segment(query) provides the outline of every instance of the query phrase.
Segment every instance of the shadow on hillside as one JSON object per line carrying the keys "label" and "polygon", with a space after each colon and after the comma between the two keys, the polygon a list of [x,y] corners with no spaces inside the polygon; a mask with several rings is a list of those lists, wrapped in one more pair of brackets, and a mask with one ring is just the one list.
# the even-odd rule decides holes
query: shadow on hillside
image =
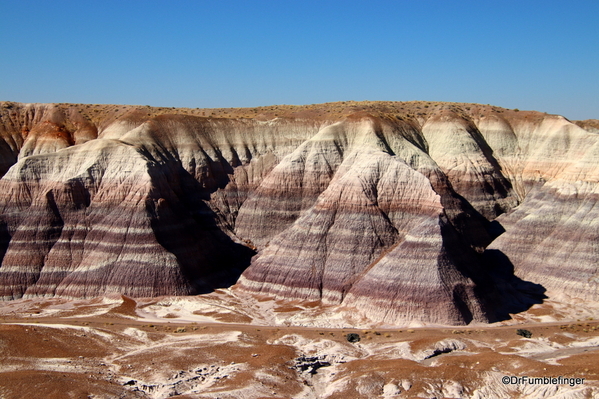
{"label": "shadow on hillside", "polygon": [[[463,276],[469,279],[475,284],[474,293],[480,302],[489,322],[495,322],[510,319],[510,314],[518,313],[528,310],[532,305],[542,303],[545,298],[545,288],[540,285],[523,280],[514,274],[514,266],[508,257],[499,250],[485,250],[480,254],[470,248],[468,240],[463,240],[463,235],[452,224],[442,220],[440,225],[445,250],[439,256],[438,261],[440,265],[451,264]],[[470,305],[471,298],[467,290],[457,284],[451,273],[442,273],[441,276],[446,286],[453,286],[453,301],[465,324],[469,324],[473,319],[473,314]],[[487,222],[484,231],[480,226],[476,230],[476,223],[470,220],[470,226],[475,234],[482,232],[486,237],[486,241],[490,237],[495,238],[506,231],[498,221]],[[483,220],[481,215],[473,212],[473,214]]]}
{"label": "shadow on hillside", "polygon": [[[152,225],[157,241],[168,251],[176,257],[190,290],[189,294],[202,294],[211,292],[215,289],[229,287],[237,282],[241,274],[249,265],[256,252],[249,247],[233,240],[232,234],[222,222],[216,212],[209,204],[210,195],[217,189],[212,187],[206,188],[184,169],[178,159],[169,159],[166,163],[158,164],[149,170],[154,186],[153,197],[147,204],[147,212],[151,215]],[[217,167],[212,164],[208,166],[214,169],[211,174],[219,178],[222,174],[226,175],[222,165]]]}
{"label": "shadow on hillside", "polygon": [[535,304],[541,304],[547,297],[545,294],[546,290],[542,285],[523,280],[514,274],[515,271],[514,266],[507,255],[505,255],[502,251],[494,249],[486,249],[482,256],[490,276],[493,280],[497,289],[493,303],[495,306],[497,321],[507,320],[511,318],[510,314],[520,313],[525,311]]}
{"label": "shadow on hillside", "polygon": [[[498,249],[485,249],[482,253],[472,254],[467,251],[463,251],[464,244],[481,250],[489,245],[498,237],[507,231],[497,220],[489,221],[480,213],[462,196],[452,191],[454,198],[459,202],[462,212],[449,223],[442,223],[442,234],[447,254],[452,260],[458,271],[463,275],[471,279],[477,286],[476,291],[477,295],[486,302],[487,314],[492,322],[511,319],[510,314],[524,312],[534,305],[542,303],[547,298],[545,294],[546,290],[542,285],[523,280],[515,275],[515,268],[508,256]],[[466,301],[458,296],[454,300],[467,323],[471,321],[471,315],[466,309],[465,305],[460,305]],[[449,202],[443,206],[451,206]]]}
{"label": "shadow on hillside", "polygon": [[9,233],[8,228],[6,221],[2,220],[0,222],[0,266],[2,262],[7,250],[10,243],[11,237]]}
{"label": "shadow on hillside", "polygon": [[488,227],[487,230],[492,239],[494,240],[501,235],[506,232],[505,228],[496,220],[494,220],[490,222]]}

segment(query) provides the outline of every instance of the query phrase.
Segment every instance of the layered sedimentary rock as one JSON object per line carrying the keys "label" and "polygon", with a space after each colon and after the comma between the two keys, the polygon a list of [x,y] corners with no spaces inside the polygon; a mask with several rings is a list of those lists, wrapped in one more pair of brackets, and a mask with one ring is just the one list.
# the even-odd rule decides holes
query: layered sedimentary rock
{"label": "layered sedimentary rock", "polygon": [[[270,180],[265,181],[269,190],[258,190],[249,203],[251,207],[242,207],[238,220],[266,214],[258,225],[260,238],[273,234],[266,220],[271,219],[282,232],[274,231],[274,236],[242,277],[240,284],[245,290],[273,293],[283,297],[320,300],[324,303],[358,305],[379,314],[385,321],[394,321],[406,316],[466,322],[487,319],[486,300],[474,292],[475,282],[455,268],[474,266],[475,248],[489,242],[483,218],[456,197],[439,168],[420,147],[424,143],[396,139],[406,134],[398,125],[389,125],[384,129],[374,120],[367,118],[359,120],[344,121],[324,129],[308,142],[283,160],[270,174],[285,182],[285,187],[275,187]],[[460,262],[458,267],[447,255],[444,240],[443,228],[455,230],[452,222],[463,228],[460,218],[473,218],[467,225],[463,241],[453,240],[450,251],[469,253],[472,259]],[[313,188],[312,195],[293,196],[287,201],[280,200],[291,187],[307,187]],[[326,165],[329,170],[313,173],[314,165]],[[241,234],[246,232],[244,223],[237,231]],[[314,160],[314,147],[319,158]],[[387,141],[387,134],[395,139]],[[400,302],[402,310],[396,311]]]}
{"label": "layered sedimentary rock", "polygon": [[33,296],[89,297],[115,291],[132,296],[200,293],[237,282],[236,289],[284,298],[312,300],[353,307],[377,321],[396,323],[411,319],[459,324],[502,319],[549,294],[599,300],[597,207],[599,146],[595,120],[574,124],[559,116],[468,104],[418,103],[340,103],[309,107],[270,107],[248,110],[179,110],[121,106],[51,105],[2,103],[0,109],[0,257],[0,296],[6,299]]}
{"label": "layered sedimentary rock", "polygon": [[[269,135],[276,135],[277,126],[270,124],[254,124],[255,132],[241,122],[200,120],[171,116],[142,121],[135,117],[113,122],[100,132],[100,138],[57,151],[48,147],[47,140],[36,139],[37,146],[27,146],[29,135],[15,151],[20,159],[1,180],[1,244],[3,255],[0,271],[0,296],[7,299],[36,295],[62,295],[74,297],[89,297],[115,291],[134,296],[147,296],[209,292],[216,287],[232,285],[255,251],[242,242],[228,228],[231,209],[244,199],[249,187],[272,167],[277,155],[268,139]],[[217,198],[210,204],[210,194],[227,185],[236,186],[223,195],[229,208],[221,210]],[[229,172],[244,162],[244,166],[230,176]],[[256,155],[262,156],[258,162],[248,162]]]}
{"label": "layered sedimentary rock", "polygon": [[500,250],[509,257],[510,261],[515,267],[518,275],[527,280],[537,281],[548,289],[553,296],[564,298],[573,297],[596,301],[599,297],[599,226],[598,222],[599,176],[599,137],[592,129],[588,131],[580,128],[561,117],[544,118],[539,124],[523,120],[513,124],[519,147],[519,154],[506,154],[504,158],[506,165],[518,165],[517,174],[513,179],[522,191],[522,203],[509,213],[501,216],[497,219],[508,232],[494,241],[489,248]]}

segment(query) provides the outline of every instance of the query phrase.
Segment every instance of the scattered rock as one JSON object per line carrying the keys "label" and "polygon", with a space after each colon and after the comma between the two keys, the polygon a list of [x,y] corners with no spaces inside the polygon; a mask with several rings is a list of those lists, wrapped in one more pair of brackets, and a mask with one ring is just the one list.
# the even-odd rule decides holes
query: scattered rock
{"label": "scattered rock", "polygon": [[346,340],[351,343],[355,343],[360,341],[361,339],[359,334],[355,333],[348,333],[346,336]]}
{"label": "scattered rock", "polygon": [[296,369],[302,372],[306,372],[306,371],[310,374],[316,374],[317,370],[322,367],[326,367],[331,366],[330,362],[324,360],[325,356],[317,357],[319,356],[311,357],[301,356],[295,359],[295,364],[292,368]]}
{"label": "scattered rock", "polygon": [[398,385],[397,385],[393,383],[389,383],[383,386],[383,395],[386,396],[391,396],[398,395],[402,392]]}
{"label": "scattered rock", "polygon": [[527,338],[531,338],[532,336],[532,332],[528,330],[524,329],[518,329],[516,332],[517,335]]}
{"label": "scattered rock", "polygon": [[454,339],[446,339],[448,340],[443,340],[436,343],[433,349],[424,350],[419,357],[423,360],[429,359],[443,354],[450,353],[457,350],[462,350],[466,348],[466,344],[461,341]]}

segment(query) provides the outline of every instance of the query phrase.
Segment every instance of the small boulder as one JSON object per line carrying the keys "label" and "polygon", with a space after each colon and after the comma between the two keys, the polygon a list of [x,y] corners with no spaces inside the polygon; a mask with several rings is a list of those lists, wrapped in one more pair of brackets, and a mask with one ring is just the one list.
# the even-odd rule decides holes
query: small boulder
{"label": "small boulder", "polygon": [[532,332],[528,330],[524,329],[518,329],[516,332],[517,335],[527,338],[531,338],[532,336]]}
{"label": "small boulder", "polygon": [[348,333],[346,336],[347,341],[351,343],[355,343],[360,341],[361,338],[360,338],[359,334],[355,333]]}

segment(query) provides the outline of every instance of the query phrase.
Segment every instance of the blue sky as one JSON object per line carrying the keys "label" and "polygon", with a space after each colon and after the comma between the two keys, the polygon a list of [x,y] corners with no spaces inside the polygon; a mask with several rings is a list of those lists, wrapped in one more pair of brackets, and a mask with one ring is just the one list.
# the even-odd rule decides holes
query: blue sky
{"label": "blue sky", "polygon": [[571,119],[599,118],[599,1],[492,1],[488,0],[334,1],[289,0],[269,1],[122,1],[0,0],[0,100],[31,102],[107,103],[183,107],[246,107],[276,104],[308,104],[344,100],[443,101],[487,103],[508,108],[533,109],[563,115]]}

